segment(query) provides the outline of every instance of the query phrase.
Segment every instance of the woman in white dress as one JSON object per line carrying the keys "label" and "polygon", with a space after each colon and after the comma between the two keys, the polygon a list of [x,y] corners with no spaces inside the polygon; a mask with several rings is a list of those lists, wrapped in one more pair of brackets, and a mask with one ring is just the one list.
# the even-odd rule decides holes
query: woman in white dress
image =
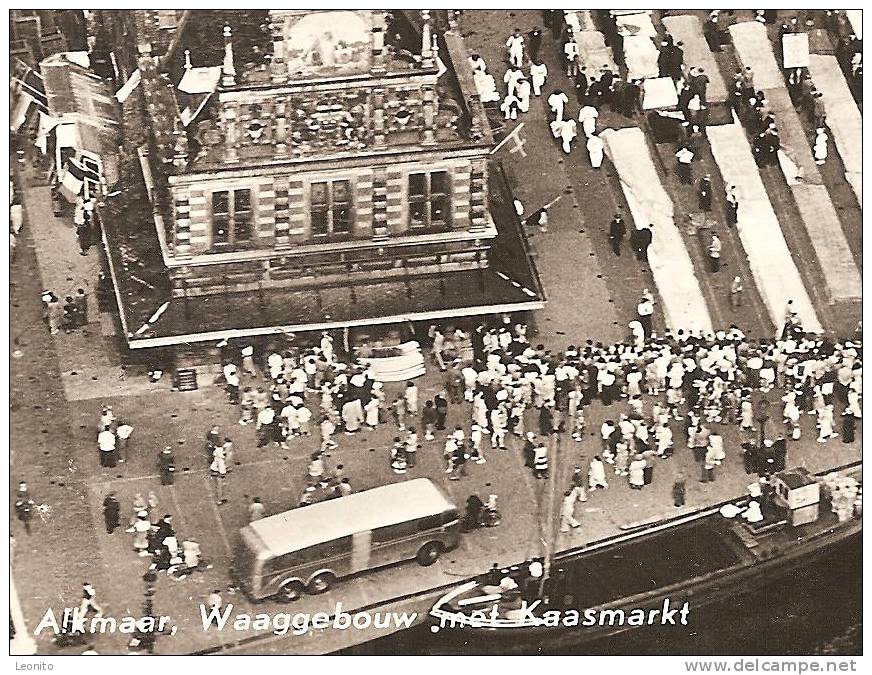
{"label": "woman in white dress", "polygon": [[819,430],[818,442],[823,443],[832,438],[839,436],[834,431],[833,425],[834,421],[833,409],[833,405],[828,405],[818,414],[818,421],[817,425]]}
{"label": "woman in white dress", "polygon": [[594,456],[590,463],[588,474],[588,489],[593,490],[599,488],[608,489],[608,483],[606,479],[605,469],[605,465],[599,456]]}
{"label": "woman in white dress", "polygon": [[379,414],[380,406],[378,397],[372,396],[364,407],[365,415],[365,424],[371,429],[375,429],[379,422]]}

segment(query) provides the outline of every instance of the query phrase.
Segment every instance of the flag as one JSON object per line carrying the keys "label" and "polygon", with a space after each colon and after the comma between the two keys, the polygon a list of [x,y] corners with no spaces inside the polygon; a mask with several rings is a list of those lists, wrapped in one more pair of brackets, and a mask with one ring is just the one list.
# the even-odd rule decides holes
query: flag
{"label": "flag", "polygon": [[69,203],[75,203],[79,194],[81,191],[84,184],[84,181],[77,177],[72,171],[67,171],[64,175],[60,185],[60,191]]}
{"label": "flag", "polygon": [[39,114],[39,124],[35,146],[39,148],[44,156],[48,151],[48,138],[52,129],[58,124],[58,121],[54,118],[40,111]]}
{"label": "flag", "polygon": [[71,173],[78,179],[83,181],[87,180],[94,183],[99,183],[100,178],[99,173],[96,169],[89,167],[80,154],[75,157],[69,157],[67,161],[67,171]]}

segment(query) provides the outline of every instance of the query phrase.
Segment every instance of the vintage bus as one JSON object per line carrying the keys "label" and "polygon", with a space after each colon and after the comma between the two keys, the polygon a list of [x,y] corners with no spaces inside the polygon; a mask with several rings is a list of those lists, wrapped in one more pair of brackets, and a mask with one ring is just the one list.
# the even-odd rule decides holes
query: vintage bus
{"label": "vintage bus", "polygon": [[369,490],[291,510],[252,522],[241,529],[234,572],[241,587],[254,600],[273,596],[283,600],[296,600],[306,591],[313,594],[324,593],[339,579],[368,570],[412,559],[425,566],[434,564],[442,552],[453,549],[459,542],[460,521],[457,509],[440,488],[428,479],[423,478],[382,486]]}

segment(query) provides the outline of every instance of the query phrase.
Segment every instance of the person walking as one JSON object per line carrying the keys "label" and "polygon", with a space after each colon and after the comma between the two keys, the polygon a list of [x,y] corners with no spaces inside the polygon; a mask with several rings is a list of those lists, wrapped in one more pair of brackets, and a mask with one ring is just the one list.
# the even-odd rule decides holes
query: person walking
{"label": "person walking", "polygon": [[21,521],[27,535],[31,535],[31,523],[35,507],[35,503],[29,494],[26,482],[20,482],[15,504],[16,517]]}
{"label": "person walking", "polygon": [[171,446],[166,446],[158,455],[158,466],[161,479],[161,485],[174,485],[175,463],[175,458]]}
{"label": "person walking", "polygon": [[637,319],[643,328],[645,337],[650,338],[652,333],[653,326],[652,326],[654,306],[653,305],[653,300],[647,296],[643,296],[637,305]]}
{"label": "person walking", "polygon": [[432,400],[427,400],[421,414],[421,422],[425,433],[424,438],[426,440],[434,440],[434,430],[437,419],[437,413]]}
{"label": "person walking", "polygon": [[91,237],[91,228],[87,214],[82,213],[81,215],[77,215],[75,225],[77,238],[80,249],[80,255],[84,256],[88,255],[89,250],[92,244]]}
{"label": "person walking", "polygon": [[595,107],[589,104],[583,106],[580,110],[578,116],[579,123],[581,123],[583,132],[586,137],[590,137],[596,134],[596,125],[599,113]]}
{"label": "person walking", "polygon": [[407,409],[407,405],[406,398],[402,395],[398,395],[391,405],[391,412],[395,423],[399,431],[405,431],[405,424]]}
{"label": "person walking", "polygon": [[588,472],[588,489],[592,491],[599,488],[608,489],[608,484],[605,471],[605,465],[598,454],[591,459]]}
{"label": "person walking", "polygon": [[85,617],[92,609],[95,613],[97,619],[103,616],[103,610],[96,600],[96,592],[92,585],[88,582],[84,582],[82,586],[82,598],[79,607],[80,616]]}
{"label": "person walking", "polygon": [[601,138],[596,135],[589,135],[586,145],[589,157],[591,168],[598,169],[602,166],[604,155],[604,144]]}
{"label": "person walking", "polygon": [[705,174],[700,180],[698,186],[698,202],[699,210],[707,212],[711,210],[712,204],[712,184],[710,174]]}
{"label": "person walking", "polygon": [[621,257],[621,246],[626,233],[626,225],[620,214],[618,213],[612,219],[609,226],[609,243],[616,257]]}
{"label": "person walking", "polygon": [[573,490],[566,490],[564,493],[560,515],[560,532],[564,533],[569,532],[570,527],[574,529],[580,527],[580,522],[575,519],[574,514],[575,505],[577,500],[577,493]]}
{"label": "person walking", "polygon": [[76,308],[79,328],[88,324],[88,311],[87,292],[82,288],[78,288],[73,300]]}
{"label": "person walking", "polygon": [[559,134],[562,142],[562,146],[564,153],[569,154],[571,151],[572,142],[577,136],[577,125],[574,119],[569,119],[560,123]]}
{"label": "person walking", "polygon": [[685,504],[686,496],[686,482],[683,473],[679,473],[676,477],[673,485],[672,492],[673,502],[675,507],[680,507]]}
{"label": "person walking", "polygon": [[528,32],[527,37],[528,54],[531,62],[536,63],[539,59],[539,52],[542,41],[542,33],[538,26],[537,26]]}
{"label": "person walking", "polygon": [[713,234],[708,247],[708,252],[710,271],[714,273],[718,272],[720,270],[721,258],[722,244],[719,238],[716,234]]}
{"label": "person walking", "polygon": [[579,71],[579,49],[577,44],[571,31],[570,31],[564,44],[563,48],[566,67],[566,75],[570,78],[575,78]]}
{"label": "person walking", "polygon": [[410,426],[407,431],[405,439],[405,450],[407,466],[411,469],[417,465],[417,452],[419,448],[418,435],[415,426]]}
{"label": "person walking", "polygon": [[54,335],[58,333],[63,321],[63,307],[58,297],[52,291],[47,291],[43,293],[42,299],[45,305],[45,316],[50,330],[50,334]]}
{"label": "person walking", "polygon": [[629,481],[631,489],[642,489],[645,483],[644,478],[644,471],[647,465],[643,455],[637,454],[629,465],[628,469],[629,473]]}
{"label": "person walking", "polygon": [[451,459],[451,466],[452,470],[448,480],[458,480],[462,477],[467,477],[467,472],[466,465],[470,457],[468,453],[464,442],[455,439],[453,453]]}
{"label": "person walking", "polygon": [[554,114],[557,122],[563,122],[563,119],[565,107],[568,102],[568,99],[565,93],[558,89],[551,94],[548,99],[548,103],[550,108]]}
{"label": "person walking", "polygon": [[249,523],[262,519],[265,515],[265,508],[259,497],[254,497],[248,507],[248,517]]}
{"label": "person walking", "polygon": [[691,164],[694,158],[694,154],[687,145],[682,145],[675,154],[676,160],[676,172],[682,184],[688,185],[692,184],[692,169]]}
{"label": "person walking", "polygon": [[97,440],[101,467],[110,468],[116,467],[118,458],[116,446],[117,446],[117,439],[115,434],[107,424],[98,435]]}
{"label": "person walking", "polygon": [[103,516],[107,534],[113,534],[115,529],[120,526],[120,505],[115,496],[115,492],[109,492],[103,501]]}
{"label": "person walking", "polygon": [[435,421],[435,429],[441,431],[445,430],[448,411],[448,402],[442,391],[433,398],[436,416]]}
{"label": "person walking", "polygon": [[541,96],[542,88],[545,84],[548,73],[547,67],[544,62],[542,63],[538,62],[534,61],[530,68],[530,75],[533,94],[537,97]]}
{"label": "person walking", "polygon": [[119,463],[125,463],[128,457],[129,441],[130,437],[134,429],[132,426],[119,419],[117,422],[116,435],[117,439],[118,459]]}
{"label": "person walking", "polygon": [[730,290],[730,307],[734,310],[742,305],[743,285],[743,279],[739,276],[735,276],[731,283]]}
{"label": "person walking", "polygon": [[520,78],[516,84],[516,96],[520,112],[525,113],[529,112],[530,105],[531,85],[529,80],[525,78]]}
{"label": "person walking", "polygon": [[516,68],[520,69],[523,65],[524,53],[524,38],[521,34],[520,29],[515,28],[513,32],[509,37],[505,43],[508,53],[509,62]]}
{"label": "person walking", "polygon": [[653,225],[649,224],[648,226],[643,226],[636,229],[634,233],[636,238],[635,245],[636,256],[638,261],[643,262],[648,262],[648,249],[653,239]]}
{"label": "person walking", "polygon": [[210,475],[215,485],[216,497],[216,505],[222,505],[228,501],[224,496],[224,482],[227,472],[225,447],[224,444],[217,444],[213,450],[213,459],[210,465]]}
{"label": "person walking", "polygon": [[546,446],[540,441],[534,448],[533,464],[534,472],[534,476],[538,479],[543,479],[548,477],[549,465],[548,451]]}
{"label": "person walking", "polygon": [[739,200],[736,191],[736,186],[731,185],[727,187],[725,194],[726,221],[728,226],[736,226],[738,221]]}

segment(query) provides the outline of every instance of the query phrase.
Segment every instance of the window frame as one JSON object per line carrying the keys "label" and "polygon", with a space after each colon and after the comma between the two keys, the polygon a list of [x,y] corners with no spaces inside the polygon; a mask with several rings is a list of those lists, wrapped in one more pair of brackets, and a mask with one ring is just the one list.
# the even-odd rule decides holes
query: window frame
{"label": "window frame", "polygon": [[[256,238],[256,212],[254,204],[255,191],[250,187],[239,187],[235,188],[219,189],[211,191],[209,204],[211,229],[210,234],[211,248],[223,250],[248,247]],[[216,211],[216,197],[223,194],[226,201],[226,211]],[[223,239],[219,239],[217,226],[218,218],[224,219],[226,233]],[[240,209],[241,193],[248,193],[248,209]],[[243,219],[247,219],[246,228],[240,228]],[[240,237],[241,232],[247,233],[244,237]]]}
{"label": "window frame", "polygon": [[[309,215],[310,235],[312,239],[320,241],[350,238],[354,233],[354,182],[349,178],[330,178],[328,179],[311,181],[309,185]],[[315,213],[323,214],[326,227],[326,231],[316,231],[315,224],[316,220]],[[324,186],[324,201],[315,203],[314,198],[315,186]],[[337,216],[344,211],[346,215],[345,225],[347,229],[337,230]],[[345,200],[336,199],[337,184],[345,184],[346,188]]]}
{"label": "window frame", "polygon": [[[406,182],[407,192],[408,216],[407,223],[409,230],[415,232],[442,231],[449,230],[452,222],[451,211],[452,196],[450,171],[446,168],[422,171],[413,171],[408,173]],[[413,215],[413,208],[414,204],[426,204],[424,211],[427,220],[422,224],[414,224]],[[444,217],[440,220],[434,219],[435,198],[444,201]],[[412,193],[412,181],[415,176],[420,176],[424,178],[423,193]],[[434,193],[434,176],[441,176],[444,181],[443,189]]]}

